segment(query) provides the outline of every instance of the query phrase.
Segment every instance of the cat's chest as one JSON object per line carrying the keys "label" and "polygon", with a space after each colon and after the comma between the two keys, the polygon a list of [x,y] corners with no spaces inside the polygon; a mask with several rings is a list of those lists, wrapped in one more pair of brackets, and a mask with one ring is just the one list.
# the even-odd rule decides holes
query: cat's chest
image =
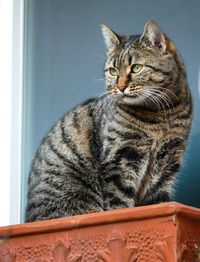
{"label": "cat's chest", "polygon": [[118,150],[120,148],[126,147],[129,146],[137,148],[140,150],[149,150],[147,151],[153,150],[157,143],[157,139],[155,139],[151,136],[148,136],[147,133],[140,129],[136,128],[132,125],[131,124],[127,125],[120,124],[114,121],[110,121],[105,124],[104,125],[101,131],[101,136],[102,154],[110,154],[110,156],[114,155]]}
{"label": "cat's chest", "polygon": [[103,126],[101,130],[101,152],[102,156],[108,155],[110,159],[114,156],[119,149],[126,147],[132,147],[141,152],[146,152],[146,155],[151,156],[155,155],[159,150],[171,136],[171,135],[167,127],[161,128],[151,128],[147,129],[141,128],[135,124],[127,123],[120,123],[110,119],[110,121],[106,121]]}

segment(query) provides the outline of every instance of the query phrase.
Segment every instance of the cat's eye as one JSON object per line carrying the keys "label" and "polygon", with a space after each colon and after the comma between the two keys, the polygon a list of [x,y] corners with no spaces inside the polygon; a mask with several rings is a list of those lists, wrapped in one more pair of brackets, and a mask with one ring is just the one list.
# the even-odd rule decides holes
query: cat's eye
{"label": "cat's eye", "polygon": [[144,65],[138,64],[134,64],[132,67],[132,71],[131,69],[132,73],[136,74],[140,72],[142,70],[143,66]]}
{"label": "cat's eye", "polygon": [[111,75],[116,76],[118,73],[117,69],[113,67],[109,68],[109,71]]}

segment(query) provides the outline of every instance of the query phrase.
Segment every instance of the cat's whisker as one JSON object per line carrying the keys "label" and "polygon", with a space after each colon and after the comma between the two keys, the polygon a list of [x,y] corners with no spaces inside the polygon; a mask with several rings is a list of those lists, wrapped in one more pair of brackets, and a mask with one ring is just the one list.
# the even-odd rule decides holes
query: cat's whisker
{"label": "cat's whisker", "polygon": [[114,100],[114,96],[111,96],[110,99],[110,101],[108,100],[107,108],[106,113],[106,115],[108,111],[112,106],[112,104]]}
{"label": "cat's whisker", "polygon": [[94,101],[93,104],[96,104],[98,101],[99,100],[104,96],[106,97],[109,93],[110,95],[110,92],[106,91],[108,92],[105,92],[97,97]]}
{"label": "cat's whisker", "polygon": [[[169,110],[170,108],[171,110],[170,104],[174,109],[174,105],[172,99],[163,91],[167,91],[167,90],[171,93],[176,96],[173,92],[167,89],[163,89],[162,87],[154,87],[153,89],[154,93],[157,93],[155,94],[159,93],[162,97],[163,100],[164,98],[168,105]],[[161,88],[162,90],[162,91],[160,90]]]}
{"label": "cat's whisker", "polygon": [[167,118],[167,114],[166,107],[166,105],[168,109],[171,113],[170,107],[168,103],[167,99],[164,98],[160,92],[159,94],[159,90],[151,89],[150,90],[152,96],[150,97],[155,100],[160,104],[158,105],[161,105],[161,109],[160,107],[158,108],[163,110],[165,118]]}
{"label": "cat's whisker", "polygon": [[155,95],[159,96],[161,100],[162,99],[163,100],[165,104],[168,108],[168,109],[171,114],[171,110],[174,109],[174,104],[172,100],[166,93],[159,90],[157,90],[157,93]]}
{"label": "cat's whisker", "polygon": [[102,55],[97,55],[95,54],[90,56],[102,58],[105,62],[106,58],[106,57]]}
{"label": "cat's whisker", "polygon": [[170,103],[172,108],[174,108],[174,104],[172,100],[167,94],[163,92],[163,94],[169,102]]}
{"label": "cat's whisker", "polygon": [[152,102],[153,100],[154,104],[158,105],[157,106],[158,111],[159,110],[163,109],[161,110],[164,110],[164,107],[161,101],[153,95],[154,96],[149,97],[149,100],[150,98]]}
{"label": "cat's whisker", "polygon": [[[104,104],[105,110],[104,112],[107,117],[109,117],[108,115],[108,111],[110,116],[111,110],[110,109],[112,105],[112,103],[114,99],[113,95],[112,97],[111,95]],[[106,102],[106,106],[105,104]]]}
{"label": "cat's whisker", "polygon": [[96,105],[93,112],[94,112],[94,118],[95,118],[99,110],[102,106],[102,104],[105,98],[103,98],[102,101],[97,101]]}
{"label": "cat's whisker", "polygon": [[[160,98],[162,100],[169,110],[170,110],[170,106],[167,99],[163,96],[163,94],[156,92],[152,93],[155,94],[153,95],[159,99]],[[164,108],[165,110],[165,107]]]}
{"label": "cat's whisker", "polygon": [[165,105],[166,105],[169,111],[171,111],[169,106],[166,100],[167,99],[165,99],[159,94],[155,93],[154,96],[155,100],[157,95],[157,100],[162,104],[162,108],[164,112],[164,116],[167,117],[167,113]]}
{"label": "cat's whisker", "polygon": [[174,104],[172,100],[169,95],[166,94],[166,92],[168,92],[175,97],[177,101],[179,100],[177,96],[170,90],[159,86],[146,86],[147,90],[151,90],[155,96],[159,97],[159,101],[161,99],[167,107],[170,112],[172,107],[173,108],[174,108]]}
{"label": "cat's whisker", "polygon": [[166,94],[162,93],[160,94],[155,94],[160,97],[161,100],[162,98],[162,102],[163,100],[168,109],[171,114],[171,108],[174,108],[173,102],[171,100]]}
{"label": "cat's whisker", "polygon": [[146,94],[146,98],[147,98],[154,103],[157,109],[160,110],[161,110],[160,104],[162,107],[162,104],[159,100],[154,97],[152,92],[150,91],[152,90],[144,90],[144,92],[142,93]]}
{"label": "cat's whisker", "polygon": [[106,114],[110,106],[111,105],[114,98],[112,94],[111,97],[110,95],[107,101],[106,100],[107,105]]}
{"label": "cat's whisker", "polygon": [[102,78],[98,79],[93,79],[95,83],[95,84],[102,81],[103,82],[105,82],[105,79],[104,78],[100,79]]}
{"label": "cat's whisker", "polygon": [[109,108],[110,101],[112,101],[112,99],[109,95],[108,99],[104,102],[104,110],[105,108],[104,112],[106,115]]}
{"label": "cat's whisker", "polygon": [[[159,111],[160,108],[160,105],[156,102],[158,101],[156,101],[149,96],[150,95],[145,94],[146,101],[150,100],[156,107]],[[143,93],[143,95],[144,95],[144,94]],[[147,103],[148,103],[148,102],[147,101]]]}
{"label": "cat's whisker", "polygon": [[153,103],[159,111],[160,110],[163,108],[162,103],[160,103],[160,101],[153,96],[154,97],[151,96],[146,97],[152,102],[153,102]]}
{"label": "cat's whisker", "polygon": [[[94,82],[90,84],[91,87],[96,85],[101,82],[103,82],[103,86],[105,86],[105,79],[101,78],[103,79],[93,79]],[[97,87],[99,87],[98,85]]]}
{"label": "cat's whisker", "polygon": [[177,95],[175,93],[168,89],[163,87],[160,87],[164,93],[167,92],[169,92],[173,97],[174,95],[174,97],[178,102],[179,100],[179,99]]}
{"label": "cat's whisker", "polygon": [[100,108],[101,104],[100,102],[101,102],[106,98],[107,94],[105,93],[96,98],[94,102],[93,101],[93,105],[95,105],[94,110],[94,114],[95,114],[99,106]]}
{"label": "cat's whisker", "polygon": [[[171,111],[171,108],[175,107],[174,106],[172,102],[169,97],[168,97],[164,94],[158,94],[159,97],[164,101],[167,106],[169,111]],[[171,107],[170,105],[171,103]]]}
{"label": "cat's whisker", "polygon": [[[107,99],[108,101],[111,95],[109,91],[108,94],[104,94],[101,96],[96,100],[95,100],[97,103],[97,105],[94,110],[94,118],[95,118],[98,112],[101,108],[103,108],[107,101]],[[103,95],[104,96],[106,96],[102,98],[104,99],[101,99]]]}
{"label": "cat's whisker", "polygon": [[[151,89],[152,97],[153,98],[158,101],[158,102],[161,106],[164,113],[164,116],[167,117],[166,107],[164,106],[167,105],[168,104],[166,100],[164,100],[162,96],[156,92],[155,91],[154,89]],[[169,110],[170,110],[169,106],[167,106]],[[164,104],[162,103],[165,103],[165,105]]]}
{"label": "cat's whisker", "polygon": [[111,117],[114,113],[114,108],[116,107],[116,103],[118,98],[117,95],[113,95],[113,100],[111,106],[111,110],[112,108],[111,113]]}
{"label": "cat's whisker", "polygon": [[[148,105],[148,103],[145,98],[147,98],[147,95],[144,93],[140,94],[139,92],[137,95],[139,96],[146,105]],[[144,96],[144,97],[143,98],[143,96]]]}
{"label": "cat's whisker", "polygon": [[118,94],[113,94],[113,100],[111,106],[111,115],[112,117],[115,111],[114,109],[116,106],[118,98],[120,95]]}
{"label": "cat's whisker", "polygon": [[[150,91],[152,95],[153,97],[154,95],[154,99],[157,99],[162,106],[163,109],[166,117],[167,114],[166,113],[166,105],[168,109],[171,113],[171,107],[175,107],[174,106],[173,103],[169,96],[166,95],[166,94],[159,90],[154,88],[151,88],[147,91]],[[164,102],[164,106],[163,104]],[[170,105],[171,103],[171,106]]]}
{"label": "cat's whisker", "polygon": [[[173,108],[174,106],[174,105],[171,99],[166,93],[159,90],[156,90],[156,93],[158,93],[162,96],[164,96],[163,99],[165,96],[165,99],[168,100],[166,101],[170,103]],[[169,108],[170,110],[170,105]],[[168,104],[168,105],[169,105],[170,104]]]}

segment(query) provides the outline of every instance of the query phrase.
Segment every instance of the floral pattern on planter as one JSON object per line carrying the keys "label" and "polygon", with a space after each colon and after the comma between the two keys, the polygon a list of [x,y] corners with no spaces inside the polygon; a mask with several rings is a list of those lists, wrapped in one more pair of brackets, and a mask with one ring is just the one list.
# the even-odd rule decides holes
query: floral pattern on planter
{"label": "floral pattern on planter", "polygon": [[155,258],[160,262],[166,261],[167,262],[171,262],[171,260],[162,260],[162,258],[167,258],[167,252],[169,247],[168,238],[165,234],[164,230],[154,230],[150,228],[138,228],[140,229],[127,232],[121,232],[110,234],[100,234],[98,235],[90,234],[86,236],[70,238],[68,233],[62,235],[59,240],[57,237],[54,244],[50,238],[44,244],[44,240],[40,239],[40,241],[19,246],[14,248],[11,252],[7,251],[8,254],[15,253],[16,255],[16,262],[91,262],[113,262],[117,261],[128,262],[137,262],[142,261],[155,262]]}
{"label": "floral pattern on planter", "polygon": [[199,234],[195,231],[192,231],[184,230],[182,234],[183,235],[181,240],[180,251],[178,258],[178,262],[200,262],[200,238]]}
{"label": "floral pattern on planter", "polygon": [[65,246],[61,240],[60,242],[56,243],[56,245],[53,250],[52,252],[53,262],[77,262],[81,261],[82,256],[80,255],[70,255],[71,247],[67,242],[67,246],[66,244]]}
{"label": "floral pattern on planter", "polygon": [[137,262],[138,260],[138,247],[132,246],[133,247],[128,247],[126,244],[126,239],[122,236],[119,234],[117,234],[107,238],[107,249],[103,251],[99,251],[97,252],[97,256],[100,260],[105,262],[118,261]]}
{"label": "floral pattern on planter", "polygon": [[15,253],[11,252],[10,251],[6,246],[5,247],[3,243],[0,249],[0,262],[14,262],[16,261],[16,257]]}

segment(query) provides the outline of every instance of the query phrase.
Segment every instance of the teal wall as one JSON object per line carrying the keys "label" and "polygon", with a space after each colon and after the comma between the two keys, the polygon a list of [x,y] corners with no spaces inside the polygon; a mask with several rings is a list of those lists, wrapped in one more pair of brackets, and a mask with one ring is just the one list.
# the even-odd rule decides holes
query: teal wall
{"label": "teal wall", "polygon": [[200,130],[200,99],[198,85],[198,78],[200,74],[200,14],[200,0],[170,0],[166,1],[156,0],[101,0],[72,0],[26,0],[25,12],[24,87],[24,93],[23,166],[22,214],[24,209],[26,199],[27,179],[31,160],[38,145],[46,132],[62,114],[87,97],[99,95],[104,90],[103,82],[97,80],[103,77],[103,66],[105,54],[105,50],[99,24],[104,23],[118,32],[138,34],[142,32],[145,22],[150,19],[155,20],[161,27],[175,42],[186,63],[189,81],[194,98],[195,110],[194,119],[189,146],[186,153],[183,167],[176,188],[175,200],[195,206],[200,207]]}

